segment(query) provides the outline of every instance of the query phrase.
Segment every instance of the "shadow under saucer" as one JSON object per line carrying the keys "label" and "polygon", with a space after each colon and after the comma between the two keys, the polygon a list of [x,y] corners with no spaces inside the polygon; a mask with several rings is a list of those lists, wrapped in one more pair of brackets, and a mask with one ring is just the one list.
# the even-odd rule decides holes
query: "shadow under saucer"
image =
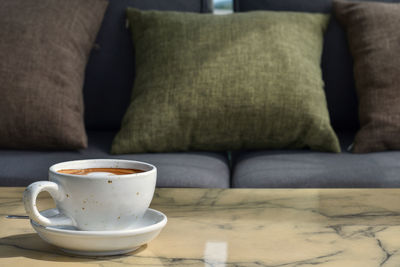
{"label": "shadow under saucer", "polygon": [[43,260],[59,262],[91,262],[104,259],[110,260],[120,258],[128,257],[139,253],[146,249],[147,245],[144,245],[132,252],[123,255],[109,256],[100,256],[96,257],[90,256],[81,256],[68,254],[42,240],[37,233],[35,233],[12,235],[0,238],[0,258],[5,258],[22,257],[39,260]]}

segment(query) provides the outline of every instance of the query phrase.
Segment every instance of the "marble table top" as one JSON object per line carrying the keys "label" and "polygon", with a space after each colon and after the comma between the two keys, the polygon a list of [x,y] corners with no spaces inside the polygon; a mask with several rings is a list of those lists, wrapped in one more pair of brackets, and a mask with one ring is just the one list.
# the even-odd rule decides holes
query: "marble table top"
{"label": "marble table top", "polygon": [[[0,188],[0,266],[113,266],[122,265],[145,266],[277,266],[287,267],[322,266],[326,267],[341,266],[362,267],[383,266],[387,267],[400,266],[400,189],[157,189],[152,207],[165,213],[168,217],[168,224],[156,239],[134,252],[123,256],[97,257],[88,258],[68,255],[41,240],[31,227],[28,220],[6,219],[7,214],[25,215],[21,199],[23,188]],[[54,205],[48,195],[41,195],[38,205],[40,209],[50,208]]]}

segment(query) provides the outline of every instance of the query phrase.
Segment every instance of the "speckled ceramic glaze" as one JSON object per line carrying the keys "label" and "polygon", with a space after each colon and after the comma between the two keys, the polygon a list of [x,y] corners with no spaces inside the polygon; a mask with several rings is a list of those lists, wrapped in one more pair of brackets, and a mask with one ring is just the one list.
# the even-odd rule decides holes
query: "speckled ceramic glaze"
{"label": "speckled ceramic glaze", "polygon": [[[107,230],[119,230],[128,229],[135,226],[142,217],[149,206],[155,190],[157,170],[155,166],[141,162],[125,160],[95,159],[97,160],[84,160],[65,162],[53,165],[49,170],[49,181],[39,181],[28,186],[23,195],[25,209],[32,220],[43,226],[51,226],[70,225],[82,230],[94,230],[98,231]],[[142,170],[145,172],[125,175],[116,175],[101,173],[86,175],[75,175],[60,173],[56,170],[67,169],[83,169],[86,168],[129,168]],[[36,207],[36,197],[42,191],[48,191],[55,201],[57,207],[60,212],[60,216],[48,218],[40,214]]]}

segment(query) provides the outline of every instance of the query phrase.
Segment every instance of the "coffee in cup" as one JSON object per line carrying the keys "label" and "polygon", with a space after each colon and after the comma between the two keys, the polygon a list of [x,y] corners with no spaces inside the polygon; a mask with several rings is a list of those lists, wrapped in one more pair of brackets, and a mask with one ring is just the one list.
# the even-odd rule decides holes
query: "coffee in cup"
{"label": "coffee in cup", "polygon": [[64,169],[56,171],[59,173],[62,173],[80,175],[91,175],[89,176],[98,175],[124,175],[137,173],[144,172],[143,170],[136,169],[116,168],[87,168],[83,169]]}

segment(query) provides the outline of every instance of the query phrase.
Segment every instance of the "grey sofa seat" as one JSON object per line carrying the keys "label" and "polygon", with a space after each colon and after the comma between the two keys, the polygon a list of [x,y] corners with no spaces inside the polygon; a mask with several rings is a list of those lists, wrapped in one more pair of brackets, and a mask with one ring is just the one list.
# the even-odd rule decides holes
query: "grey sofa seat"
{"label": "grey sofa seat", "polygon": [[0,150],[0,186],[26,186],[35,181],[48,179],[48,168],[53,164],[64,161],[84,159],[103,158],[112,158],[136,160],[150,163],[156,165],[158,169],[157,187],[210,187],[225,188],[230,186],[230,175],[228,161],[226,155],[221,153],[192,152],[188,153],[171,153],[141,154],[109,155],[112,140],[115,134],[114,132],[88,132],[89,148],[78,151],[46,151]]}
{"label": "grey sofa seat", "polygon": [[245,152],[235,155],[234,162],[232,187],[249,187],[258,188],[262,187],[277,188],[349,188],[400,187],[400,151],[385,152],[364,154],[353,154],[346,151],[346,149],[351,142],[353,135],[348,134],[341,137],[342,143],[342,153],[337,154],[316,152],[306,150],[288,151],[279,150],[273,151]]}

